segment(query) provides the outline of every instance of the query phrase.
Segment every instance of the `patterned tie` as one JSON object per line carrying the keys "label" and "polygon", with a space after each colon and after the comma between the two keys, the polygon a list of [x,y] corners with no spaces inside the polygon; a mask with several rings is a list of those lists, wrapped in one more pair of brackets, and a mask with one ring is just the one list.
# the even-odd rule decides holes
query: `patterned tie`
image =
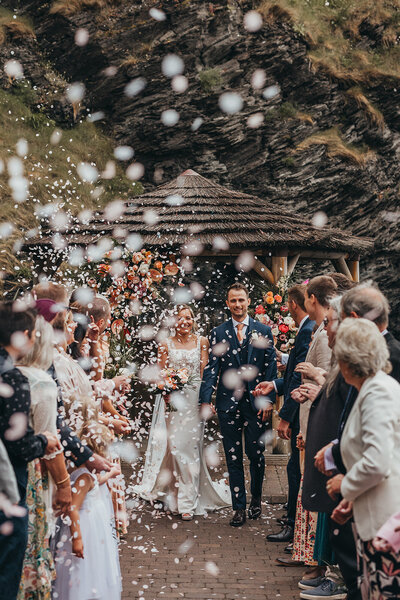
{"label": "patterned tie", "polygon": [[243,338],[243,333],[244,323],[238,323],[237,326],[237,338],[240,344],[242,344],[244,337]]}

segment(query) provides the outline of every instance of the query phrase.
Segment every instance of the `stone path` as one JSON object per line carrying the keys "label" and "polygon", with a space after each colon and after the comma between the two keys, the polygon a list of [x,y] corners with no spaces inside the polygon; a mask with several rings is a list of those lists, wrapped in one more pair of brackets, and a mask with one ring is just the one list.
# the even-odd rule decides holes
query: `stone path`
{"label": "stone path", "polygon": [[[152,600],[158,599],[249,600],[291,600],[299,597],[297,583],[302,572],[301,568],[284,568],[277,566],[275,559],[282,555],[284,544],[271,544],[266,541],[265,534],[279,529],[275,519],[282,514],[282,505],[264,503],[262,520],[248,521],[244,527],[237,529],[230,527],[228,523],[231,511],[224,511],[204,517],[197,518],[191,522],[183,522],[178,518],[154,511],[147,505],[139,505],[133,508],[131,521],[128,534],[121,545],[121,567],[123,575],[123,600],[137,599]],[[285,482],[284,466],[268,465],[266,471],[265,492],[270,499],[281,499]]]}

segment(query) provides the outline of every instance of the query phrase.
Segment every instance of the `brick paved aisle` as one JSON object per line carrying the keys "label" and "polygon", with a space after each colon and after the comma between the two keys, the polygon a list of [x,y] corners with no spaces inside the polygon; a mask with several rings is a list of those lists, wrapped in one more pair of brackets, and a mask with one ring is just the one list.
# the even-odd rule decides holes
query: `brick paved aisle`
{"label": "brick paved aisle", "polygon": [[[182,522],[179,518],[154,511],[145,503],[132,509],[133,516],[128,534],[121,545],[121,568],[123,575],[123,599],[143,599],[147,600],[162,599],[247,600],[271,599],[290,600],[299,597],[297,583],[302,572],[302,568],[283,568],[276,565],[275,558],[282,555],[284,544],[271,544],[266,541],[265,534],[279,529],[275,519],[282,514],[282,505],[264,504],[262,520],[248,521],[244,527],[237,529],[230,527],[228,522],[231,511],[223,511],[198,518],[190,522]],[[283,467],[267,466],[264,490],[269,497],[277,498],[282,491]],[[124,468],[128,480],[130,472]]]}

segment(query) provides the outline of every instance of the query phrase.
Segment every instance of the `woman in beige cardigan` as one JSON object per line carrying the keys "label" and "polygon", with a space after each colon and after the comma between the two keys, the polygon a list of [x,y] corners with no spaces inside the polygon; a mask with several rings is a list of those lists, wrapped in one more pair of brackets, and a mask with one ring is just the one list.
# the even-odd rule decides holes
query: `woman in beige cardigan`
{"label": "woman in beige cardigan", "polygon": [[334,352],[346,382],[358,389],[359,393],[345,426],[340,445],[343,462],[346,468],[346,475],[338,475],[328,481],[327,488],[330,494],[340,493],[344,498],[333,513],[331,518],[342,523],[353,515],[359,542],[359,550],[363,563],[363,578],[362,585],[363,597],[371,599],[400,597],[400,555],[393,552],[382,552],[376,549],[372,542],[379,529],[392,514],[399,510],[400,504],[400,384],[383,371],[390,371],[389,355],[385,341],[375,324],[365,319],[345,319],[338,330]]}

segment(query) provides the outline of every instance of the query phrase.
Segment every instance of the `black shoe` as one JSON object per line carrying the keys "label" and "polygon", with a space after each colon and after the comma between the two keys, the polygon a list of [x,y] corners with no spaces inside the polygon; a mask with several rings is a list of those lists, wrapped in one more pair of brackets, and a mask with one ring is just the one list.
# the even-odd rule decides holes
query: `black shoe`
{"label": "black shoe", "polygon": [[292,554],[293,550],[293,543],[288,544],[284,549],[284,552],[288,554]]}
{"label": "black shoe", "polygon": [[234,527],[239,527],[243,526],[246,521],[246,513],[245,509],[239,509],[237,510],[236,510],[229,524]]}
{"label": "black shoe", "polygon": [[277,523],[281,525],[282,526],[286,526],[288,523],[288,521],[287,517],[281,517],[283,518],[278,518],[276,519]]}
{"label": "black shoe", "polygon": [[252,520],[257,519],[261,516],[262,509],[261,508],[261,500],[257,500],[253,498],[252,499],[248,509],[248,518]]}
{"label": "black shoe", "polygon": [[292,541],[294,536],[294,528],[291,526],[287,525],[282,528],[282,530],[278,533],[274,534],[270,534],[266,536],[267,541],[276,542],[284,542],[288,543]]}

